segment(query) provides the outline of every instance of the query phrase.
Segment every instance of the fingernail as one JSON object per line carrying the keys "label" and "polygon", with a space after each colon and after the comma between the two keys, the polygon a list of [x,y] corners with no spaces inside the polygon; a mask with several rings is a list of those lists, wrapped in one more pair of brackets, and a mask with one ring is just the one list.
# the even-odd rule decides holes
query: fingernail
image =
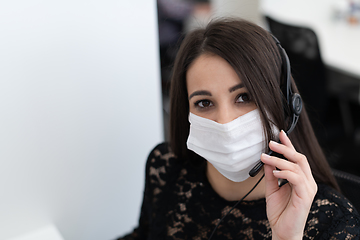
{"label": "fingernail", "polygon": [[270,159],[270,156],[268,154],[262,153],[263,160],[264,159]]}
{"label": "fingernail", "polygon": [[275,174],[281,172],[278,170],[273,170],[274,175]]}
{"label": "fingernail", "polygon": [[278,143],[272,140],[269,142],[276,145],[278,145]]}

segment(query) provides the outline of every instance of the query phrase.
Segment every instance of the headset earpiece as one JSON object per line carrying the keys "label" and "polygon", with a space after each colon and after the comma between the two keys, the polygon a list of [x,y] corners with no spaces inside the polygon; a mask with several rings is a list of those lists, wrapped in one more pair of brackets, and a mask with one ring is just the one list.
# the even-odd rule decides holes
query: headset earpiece
{"label": "headset earpiece", "polygon": [[292,107],[292,111],[295,115],[299,116],[302,110],[302,100],[301,96],[297,93],[296,93],[292,95],[292,99],[291,103]]}
{"label": "headset earpiece", "polygon": [[[292,132],[296,125],[303,107],[301,95],[297,93],[293,93],[291,86],[291,73],[290,62],[285,50],[284,50],[279,41],[276,37],[272,35],[273,38],[276,44],[279,48],[280,53],[282,60],[283,76],[285,73],[285,83],[286,89],[284,89],[283,95],[286,96],[286,102],[291,111],[289,115],[290,115],[290,126],[286,132],[287,136]],[[264,164],[260,160],[253,169],[250,170],[249,175],[254,178],[260,171]],[[269,156],[273,153],[270,149]]]}

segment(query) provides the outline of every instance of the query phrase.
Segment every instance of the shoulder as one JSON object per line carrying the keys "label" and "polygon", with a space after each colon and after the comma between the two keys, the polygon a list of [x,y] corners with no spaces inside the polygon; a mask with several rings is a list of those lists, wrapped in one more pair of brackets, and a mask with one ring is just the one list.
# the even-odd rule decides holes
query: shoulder
{"label": "shoulder", "polygon": [[167,176],[177,168],[179,162],[177,158],[170,148],[168,143],[164,142],[159,144],[153,148],[148,157],[146,165],[146,171],[147,179],[150,179],[152,183],[156,182],[161,185],[164,185],[168,177]]}
{"label": "shoulder", "polygon": [[148,157],[147,164],[147,165],[156,167],[169,166],[175,162],[177,158],[173,152],[172,151],[168,143],[167,142],[163,142],[154,147],[151,151]]}
{"label": "shoulder", "polygon": [[149,159],[151,157],[162,159],[165,160],[169,160],[169,158],[174,158],[175,156],[170,148],[169,144],[166,142],[162,142],[164,143],[160,143],[154,147],[151,151],[149,155]]}
{"label": "shoulder", "polygon": [[350,202],[341,194],[332,188],[324,184],[319,184],[317,193],[314,200],[310,211],[305,234],[309,236],[319,235],[323,237],[320,239],[358,239],[354,237],[359,237],[360,231],[359,225],[360,223],[360,218],[358,212]]}

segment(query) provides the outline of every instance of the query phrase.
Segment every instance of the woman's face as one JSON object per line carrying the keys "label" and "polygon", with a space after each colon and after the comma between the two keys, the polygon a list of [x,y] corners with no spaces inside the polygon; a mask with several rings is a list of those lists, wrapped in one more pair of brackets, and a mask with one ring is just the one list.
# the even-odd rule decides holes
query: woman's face
{"label": "woman's face", "polygon": [[252,98],[236,73],[229,63],[225,60],[217,55],[203,54],[194,61],[188,70],[186,76],[186,80],[190,112],[198,116],[212,120],[221,124],[227,123],[257,108]]}

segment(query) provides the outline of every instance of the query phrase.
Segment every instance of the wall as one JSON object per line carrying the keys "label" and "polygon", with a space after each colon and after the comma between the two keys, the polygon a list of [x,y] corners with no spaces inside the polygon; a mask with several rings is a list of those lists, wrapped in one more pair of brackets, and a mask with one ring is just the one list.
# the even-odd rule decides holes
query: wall
{"label": "wall", "polygon": [[71,0],[53,1],[31,0],[1,1],[0,8],[0,188],[0,240],[23,234],[53,223],[66,240],[81,240],[110,239],[131,230],[137,224],[144,182],[144,165],[150,149],[163,140],[156,14],[156,2],[147,0],[129,1]]}
{"label": "wall", "polygon": [[253,22],[261,26],[264,26],[263,20],[261,17],[259,9],[261,0],[210,0],[212,6],[213,12],[213,16],[218,17],[228,17],[226,16],[235,17],[239,17]]}

